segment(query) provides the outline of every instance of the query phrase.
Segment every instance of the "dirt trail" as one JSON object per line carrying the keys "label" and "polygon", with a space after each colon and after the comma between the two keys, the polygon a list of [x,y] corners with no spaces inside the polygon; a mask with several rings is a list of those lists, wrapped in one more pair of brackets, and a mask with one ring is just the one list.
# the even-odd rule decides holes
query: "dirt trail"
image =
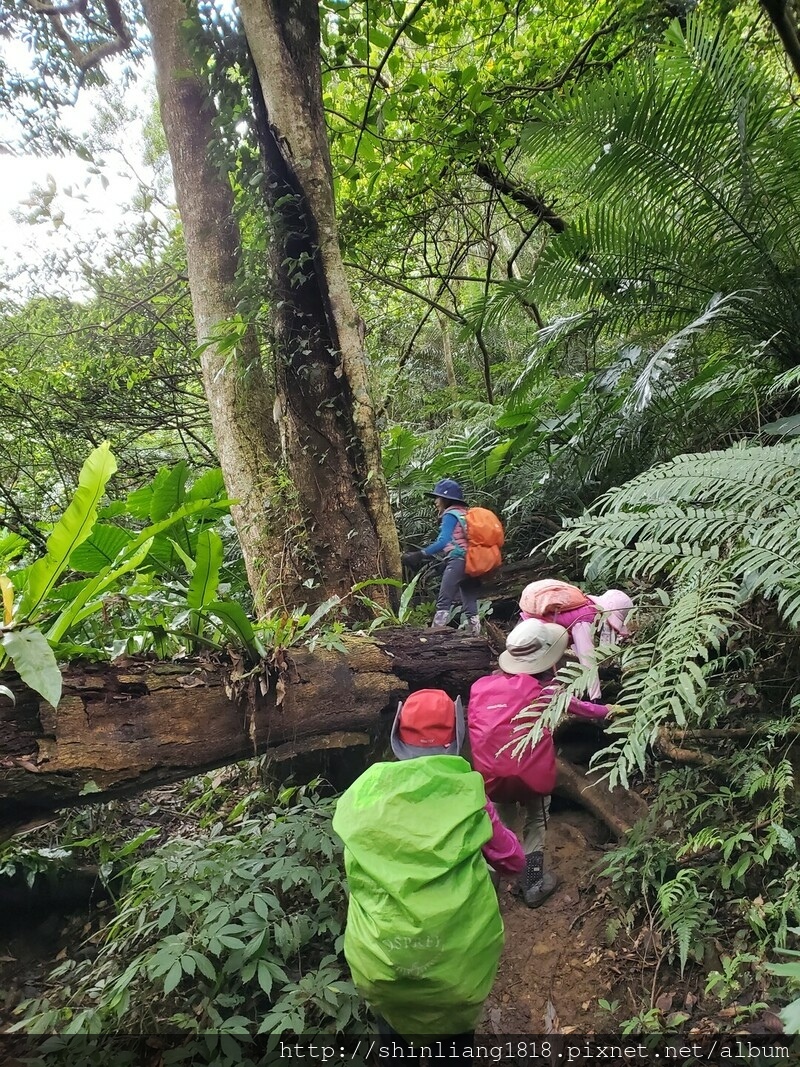
{"label": "dirt trail", "polygon": [[608,1030],[609,1018],[598,1006],[598,998],[613,999],[613,988],[619,980],[613,969],[616,954],[605,945],[604,928],[609,914],[597,904],[593,870],[602,855],[603,830],[589,813],[576,810],[552,811],[547,834],[545,860],[562,881],[558,891],[538,909],[529,909],[508,891],[509,882],[503,882],[500,899],[506,932],[506,943],[496,983],[488,1001],[481,1031],[502,1035],[546,1033],[551,1026],[563,1032],[590,1033]]}

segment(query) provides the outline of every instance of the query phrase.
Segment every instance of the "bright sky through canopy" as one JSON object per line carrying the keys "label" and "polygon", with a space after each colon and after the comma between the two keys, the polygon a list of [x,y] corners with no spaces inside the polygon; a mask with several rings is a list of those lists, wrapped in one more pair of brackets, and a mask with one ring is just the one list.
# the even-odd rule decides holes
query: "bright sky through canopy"
{"label": "bright sky through canopy", "polygon": [[[0,178],[4,195],[0,201],[0,294],[25,297],[31,292],[28,270],[53,265],[88,246],[93,262],[100,262],[104,252],[110,249],[115,232],[126,222],[126,208],[137,189],[136,173],[147,182],[150,177],[141,159],[142,123],[153,93],[150,69],[125,91],[125,106],[136,112],[114,138],[119,150],[98,151],[97,166],[73,153],[60,156],[24,154],[15,144],[20,134],[9,116],[0,116]],[[92,123],[106,98],[103,89],[82,90],[74,106],[64,108],[60,117],[67,128],[76,135],[89,138],[93,148]],[[28,66],[28,48],[19,41],[3,42],[4,61],[24,71]],[[73,296],[80,295],[81,277],[77,271],[59,281],[51,276],[51,285]],[[36,189],[45,190],[46,211],[42,212],[42,197],[35,194]],[[14,155],[6,147],[13,145]]]}

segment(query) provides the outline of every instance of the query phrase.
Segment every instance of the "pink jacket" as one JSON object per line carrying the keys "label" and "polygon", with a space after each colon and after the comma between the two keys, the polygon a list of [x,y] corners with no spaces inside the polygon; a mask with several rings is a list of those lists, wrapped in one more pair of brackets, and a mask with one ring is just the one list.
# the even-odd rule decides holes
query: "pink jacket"
{"label": "pink jacket", "polygon": [[493,830],[493,836],[483,847],[482,852],[488,863],[496,870],[503,874],[515,874],[521,872],[525,864],[525,853],[516,835],[502,823],[491,800],[487,800],[486,809],[490,817]]}
{"label": "pink jacket", "polygon": [[[550,732],[546,730],[536,746],[527,746],[518,757],[511,754],[517,743],[530,730],[537,718],[536,709],[541,713],[555,690],[546,679],[528,675],[510,675],[500,671],[476,681],[470,691],[468,710],[468,726],[473,766],[484,776],[487,796],[496,801],[527,801],[534,795],[548,795],[554,788],[557,776],[555,750]],[[569,713],[584,718],[605,718],[607,706],[571,698],[568,708]],[[519,722],[513,721],[523,708],[535,712]]]}

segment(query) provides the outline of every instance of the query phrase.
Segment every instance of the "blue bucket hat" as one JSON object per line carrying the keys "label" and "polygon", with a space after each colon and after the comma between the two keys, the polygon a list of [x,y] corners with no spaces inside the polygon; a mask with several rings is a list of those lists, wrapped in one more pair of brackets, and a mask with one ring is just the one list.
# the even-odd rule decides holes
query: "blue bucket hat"
{"label": "blue bucket hat", "polygon": [[432,497],[437,497],[458,503],[466,503],[461,486],[455,481],[451,479],[442,479],[435,484],[432,492],[426,492],[425,495]]}

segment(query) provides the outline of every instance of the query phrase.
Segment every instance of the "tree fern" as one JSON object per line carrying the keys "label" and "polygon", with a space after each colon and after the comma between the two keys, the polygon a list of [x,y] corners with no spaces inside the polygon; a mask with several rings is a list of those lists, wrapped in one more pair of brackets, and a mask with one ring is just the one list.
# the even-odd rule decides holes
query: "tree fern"
{"label": "tree fern", "polygon": [[601,759],[615,781],[627,782],[631,768],[643,769],[648,748],[666,723],[689,726],[703,719],[717,679],[725,671],[725,644],[742,608],[756,596],[772,600],[789,626],[800,626],[800,442],[769,447],[747,445],[710,453],[680,456],[645,473],[602,497],[582,518],[570,521],[555,541],[557,549],[576,548],[587,558],[586,579],[624,584],[642,578],[667,584],[669,600],[652,634],[646,633],[622,652],[624,686],[622,702],[631,712]]}
{"label": "tree fern", "polygon": [[[682,26],[673,23],[654,58],[631,57],[594,82],[583,80],[567,93],[541,95],[532,103],[520,176],[562,190],[562,211],[570,221],[564,232],[548,240],[531,275],[499,287],[470,311],[476,322],[504,321],[520,300],[533,300],[554,319],[540,333],[509,395],[512,411],[532,405],[532,425],[525,426],[527,448],[569,431],[569,447],[588,491],[643,453],[653,463],[675,451],[676,442],[701,439],[704,427],[719,421],[723,428],[746,416],[754,394],[764,395],[778,364],[791,368],[800,358],[800,113],[785,100],[784,88],[763,65],[754,65],[736,29],[695,11]],[[586,352],[586,373],[576,384],[574,400],[555,427],[548,426],[536,398],[548,391],[548,375],[567,362],[574,345]],[[780,392],[794,387],[797,379],[790,370],[781,377]]]}

